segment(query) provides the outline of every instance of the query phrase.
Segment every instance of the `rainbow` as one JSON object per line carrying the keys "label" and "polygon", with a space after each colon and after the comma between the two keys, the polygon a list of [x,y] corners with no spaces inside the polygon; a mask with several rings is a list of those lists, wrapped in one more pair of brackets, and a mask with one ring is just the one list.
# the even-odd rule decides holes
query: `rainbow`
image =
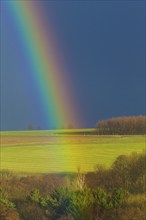
{"label": "rainbow", "polygon": [[32,77],[35,82],[36,88],[41,100],[41,104],[45,118],[48,122],[48,124],[58,128],[63,125],[67,125],[72,124],[77,127],[81,126],[80,125],[80,118],[79,114],[77,110],[77,105],[75,101],[71,87],[71,83],[69,79],[69,75],[61,59],[61,51],[59,51],[58,40],[54,32],[51,22],[46,25],[46,21],[43,12],[38,5],[38,1],[7,1],[7,4],[10,10],[13,19],[21,37],[25,49],[24,53],[26,53],[32,68]]}

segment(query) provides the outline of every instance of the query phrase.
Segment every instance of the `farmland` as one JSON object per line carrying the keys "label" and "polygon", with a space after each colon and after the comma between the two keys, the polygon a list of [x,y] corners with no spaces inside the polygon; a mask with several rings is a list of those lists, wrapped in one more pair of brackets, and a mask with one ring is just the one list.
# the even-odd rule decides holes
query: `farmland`
{"label": "farmland", "polygon": [[137,136],[103,135],[95,135],[95,129],[89,129],[85,130],[81,129],[82,130],[38,131],[10,132],[1,132],[1,169],[7,169],[12,170],[17,172],[32,173],[48,173],[71,172],[76,172],[79,167],[83,173],[85,172],[94,170],[97,164],[103,164],[107,167],[109,167],[115,159],[118,156],[122,154],[129,154],[133,152],[142,152],[145,148],[145,136]]}

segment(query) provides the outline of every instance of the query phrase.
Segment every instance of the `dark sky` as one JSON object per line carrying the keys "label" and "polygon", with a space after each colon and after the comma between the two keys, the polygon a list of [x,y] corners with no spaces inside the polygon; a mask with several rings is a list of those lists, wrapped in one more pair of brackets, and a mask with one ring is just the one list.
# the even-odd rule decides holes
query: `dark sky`
{"label": "dark sky", "polygon": [[[40,1],[40,7],[43,9],[46,20],[50,18],[48,11],[51,13],[55,30],[59,37],[59,41],[63,52],[63,59],[70,70],[71,78],[75,96],[77,97],[80,109],[83,114],[84,122],[80,127],[94,127],[98,120],[119,116],[132,115],[141,115],[145,114],[145,16],[145,1],[136,1],[67,1]],[[27,129],[27,125],[31,123],[35,126],[40,125],[42,129],[52,129],[45,126],[44,119],[41,115],[38,101],[35,95],[36,91],[31,90],[31,77],[29,74],[27,60],[22,47],[20,37],[13,22],[3,0],[1,7],[1,65],[1,130],[23,130]],[[32,105],[32,99],[34,104]]]}

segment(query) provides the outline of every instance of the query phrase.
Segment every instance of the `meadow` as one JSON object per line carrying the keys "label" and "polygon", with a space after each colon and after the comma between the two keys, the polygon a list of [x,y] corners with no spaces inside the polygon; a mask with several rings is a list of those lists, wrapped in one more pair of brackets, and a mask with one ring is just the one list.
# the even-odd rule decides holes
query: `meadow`
{"label": "meadow", "polygon": [[126,154],[127,155],[133,152],[141,153],[145,148],[145,137],[141,135],[133,135],[129,136],[123,135],[96,135],[95,129],[84,129],[74,130],[69,130],[43,131],[35,131],[5,132],[1,132],[1,169],[5,169],[12,170],[17,172],[32,173],[45,173],[76,172],[80,168],[81,172],[87,172],[96,170],[96,164],[102,164],[107,167],[110,167],[116,157],[122,154]]}

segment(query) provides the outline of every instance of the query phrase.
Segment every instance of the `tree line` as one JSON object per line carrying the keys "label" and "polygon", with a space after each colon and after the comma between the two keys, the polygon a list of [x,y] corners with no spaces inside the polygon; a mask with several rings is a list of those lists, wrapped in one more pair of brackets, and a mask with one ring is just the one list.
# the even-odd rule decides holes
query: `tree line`
{"label": "tree line", "polygon": [[117,117],[109,119],[103,120],[101,120],[96,123],[97,133],[99,134],[120,135],[142,135],[146,134],[146,116],[125,116],[121,117]]}

